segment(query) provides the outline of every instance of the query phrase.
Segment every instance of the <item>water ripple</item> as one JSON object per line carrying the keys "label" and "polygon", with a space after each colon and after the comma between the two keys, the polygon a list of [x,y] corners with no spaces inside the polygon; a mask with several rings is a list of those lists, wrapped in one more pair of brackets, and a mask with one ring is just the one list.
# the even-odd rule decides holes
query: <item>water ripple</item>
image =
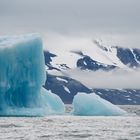
{"label": "water ripple", "polygon": [[[64,116],[59,116],[37,117],[27,118],[22,117],[14,118],[15,117],[5,118],[0,118],[0,140],[15,140],[13,139],[20,140],[83,140],[81,139],[88,140],[98,139],[109,140],[140,140],[140,116],[131,116],[104,117],[103,116],[99,117],[73,116],[68,115]],[[130,105],[127,109],[131,112],[135,111],[133,109],[135,108],[135,110],[140,110],[136,107],[132,107],[132,109]]]}

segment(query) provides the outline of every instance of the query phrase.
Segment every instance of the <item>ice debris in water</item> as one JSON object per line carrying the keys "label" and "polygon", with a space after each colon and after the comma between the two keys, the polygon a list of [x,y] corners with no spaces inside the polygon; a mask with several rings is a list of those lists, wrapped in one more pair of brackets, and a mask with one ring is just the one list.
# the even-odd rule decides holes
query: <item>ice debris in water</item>
{"label": "ice debris in water", "polygon": [[37,34],[28,34],[30,35],[17,36],[13,36],[1,37],[0,40],[0,116],[42,116],[47,114],[54,113],[52,114],[64,113],[64,105],[60,98],[58,96],[48,92],[44,89],[41,87],[44,85],[46,78],[45,65],[43,51],[42,42],[41,37]]}
{"label": "ice debris in water", "polygon": [[94,93],[89,94],[83,93],[78,93],[78,94],[74,96],[73,103],[72,102],[73,108],[73,112],[71,112],[75,115],[88,116],[114,116],[125,115],[126,113],[125,111],[121,109],[117,106],[114,105],[108,101],[102,98]]}

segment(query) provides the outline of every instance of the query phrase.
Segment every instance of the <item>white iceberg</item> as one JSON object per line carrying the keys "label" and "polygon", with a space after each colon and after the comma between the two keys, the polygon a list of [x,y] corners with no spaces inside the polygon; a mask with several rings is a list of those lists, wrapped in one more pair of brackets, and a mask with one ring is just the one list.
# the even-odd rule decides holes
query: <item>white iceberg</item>
{"label": "white iceberg", "polygon": [[75,115],[86,116],[114,116],[125,115],[126,113],[127,112],[121,109],[117,106],[114,105],[108,101],[102,98],[94,93],[89,94],[83,93],[78,93],[78,94],[74,96],[73,103],[72,102],[73,108],[73,112],[71,112]]}

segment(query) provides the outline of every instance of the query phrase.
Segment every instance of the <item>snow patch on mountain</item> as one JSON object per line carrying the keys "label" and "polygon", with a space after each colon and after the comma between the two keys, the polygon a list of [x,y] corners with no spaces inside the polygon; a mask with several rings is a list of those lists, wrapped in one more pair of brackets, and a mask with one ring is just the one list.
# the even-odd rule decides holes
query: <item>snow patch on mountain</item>
{"label": "snow patch on mountain", "polygon": [[[117,48],[115,47],[110,46],[106,46],[102,45],[102,42],[100,42],[97,40],[92,41],[84,39],[83,41],[83,45],[82,46],[78,45],[69,44],[70,47],[58,47],[60,48],[50,50],[51,52],[52,53],[56,55],[51,58],[52,59],[50,63],[52,66],[58,69],[62,69],[63,70],[68,69],[72,69],[77,67],[76,62],[80,59],[86,56],[90,57],[90,58],[98,63],[104,64],[105,65],[109,65],[121,68],[123,68],[127,69],[127,66],[121,62],[119,58],[117,56]],[[84,62],[85,64],[86,66],[86,62]]]}

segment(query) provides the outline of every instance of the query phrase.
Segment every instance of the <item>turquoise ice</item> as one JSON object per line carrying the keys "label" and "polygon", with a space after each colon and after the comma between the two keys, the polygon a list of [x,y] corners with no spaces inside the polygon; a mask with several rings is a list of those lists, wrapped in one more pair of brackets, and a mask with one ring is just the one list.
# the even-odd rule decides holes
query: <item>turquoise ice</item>
{"label": "turquoise ice", "polygon": [[109,102],[110,101],[105,100],[99,96],[94,93],[89,94],[83,93],[79,93],[76,95],[75,96],[73,100],[73,113],[74,115],[89,116],[114,116],[125,115],[126,113],[125,111],[116,106]]}
{"label": "turquoise ice", "polygon": [[42,88],[46,80],[46,75],[44,57],[41,37],[37,34],[28,34],[30,35],[19,36],[1,37],[0,40],[0,115],[3,116],[41,116],[52,113],[55,114],[64,113],[64,105],[60,98],[52,93],[47,92],[46,90]]}

